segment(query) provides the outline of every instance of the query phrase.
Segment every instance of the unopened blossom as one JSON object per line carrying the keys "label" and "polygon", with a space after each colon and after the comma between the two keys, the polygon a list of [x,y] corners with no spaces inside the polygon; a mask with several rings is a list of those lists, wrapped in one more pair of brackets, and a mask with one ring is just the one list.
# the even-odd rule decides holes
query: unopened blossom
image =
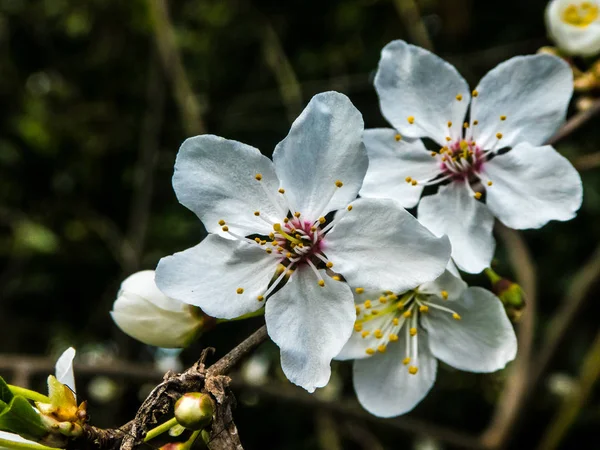
{"label": "unopened blossom", "polygon": [[[489,72],[472,91],[454,67],[430,52],[402,41],[393,41],[383,49],[375,82],[382,113],[394,128],[366,130],[364,138],[370,160],[369,167],[360,195],[364,197],[395,198],[408,208],[418,205],[417,218],[437,236],[448,235],[452,244],[452,259],[465,272],[477,273],[489,266],[495,247],[492,231],[495,216],[508,227],[518,229],[539,228],[551,220],[565,221],[574,217],[582,202],[582,187],[579,175],[567,159],[544,143],[563,123],[573,88],[572,71],[562,59],[549,55],[520,56],[510,59]],[[439,186],[436,194],[421,198],[425,186]],[[418,138],[428,137],[436,146],[428,150]]]}
{"label": "unopened blossom", "polygon": [[487,290],[477,287],[469,287],[460,279],[447,272],[435,280],[403,293],[356,290],[356,319],[353,335],[336,359],[354,359],[353,372],[353,383],[358,398],[363,407],[376,416],[389,417],[400,415],[412,410],[427,394],[435,382],[438,359],[457,369],[472,372],[493,372],[503,368],[515,357],[517,348],[516,336],[499,299]]}
{"label": "unopened blossom", "polygon": [[546,9],[546,25],[550,36],[561,50],[571,55],[582,56],[594,56],[600,52],[600,0],[590,0],[582,1],[576,0],[551,0]]}
{"label": "unopened blossom", "polygon": [[199,309],[175,299],[169,298],[158,289],[155,282],[155,270],[146,270],[132,274],[122,282],[111,315],[116,324],[128,335],[148,345],[170,348],[186,347],[200,332],[204,323],[204,316]]}
{"label": "unopened blossom", "polygon": [[268,334],[280,348],[282,368],[288,379],[310,391],[325,385],[330,377],[330,361],[341,349],[350,336],[355,318],[352,291],[344,281],[367,287],[383,285],[410,289],[442,272],[450,254],[448,239],[437,239],[393,200],[356,199],[367,168],[367,156],[361,137],[363,130],[362,116],[345,95],[328,91],[314,97],[293,124],[288,135],[275,149],[272,162],[253,147],[212,135],[204,135],[188,139],[180,149],[175,166],[174,187],[180,202],[197,214],[210,234],[199,245],[161,260],[157,268],[156,279],[159,288],[168,296],[199,307],[211,316],[230,319],[264,308]]}

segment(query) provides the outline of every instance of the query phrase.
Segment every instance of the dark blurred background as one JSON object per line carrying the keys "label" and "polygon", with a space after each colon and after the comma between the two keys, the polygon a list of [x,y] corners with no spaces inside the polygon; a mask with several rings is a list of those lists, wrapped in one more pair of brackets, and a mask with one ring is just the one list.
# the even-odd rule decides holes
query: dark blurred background
{"label": "dark blurred background", "polygon": [[[171,186],[174,159],[180,143],[188,136],[206,132],[249,143],[269,155],[312,95],[329,89],[346,93],[363,114],[367,127],[385,126],[372,83],[381,48],[395,38],[431,47],[458,68],[473,87],[485,72],[514,55],[533,53],[547,42],[543,16],[545,0],[505,0],[501,2],[466,0],[361,0],[330,1],[184,0],[170,3],[160,0],[1,0],[0,11],[0,365],[6,378],[42,390],[47,370],[17,363],[26,356],[55,356],[70,344],[78,348],[80,364],[99,365],[78,374],[79,395],[89,400],[93,425],[118,426],[132,418],[155,375],[104,373],[102,367],[117,367],[126,360],[145,368],[160,363],[159,372],[178,359],[185,366],[196,359],[201,348],[214,345],[221,356],[263,323],[260,319],[221,325],[177,357],[139,344],[118,330],[108,314],[122,278],[140,269],[153,269],[160,258],[201,241],[205,231],[196,216],[178,203]],[[583,172],[584,204],[577,218],[567,223],[552,222],[541,230],[514,234],[500,230],[496,269],[504,275],[524,281],[531,294],[519,331],[534,347],[529,357],[492,376],[458,372],[443,366],[431,394],[407,417],[384,421],[372,419],[357,406],[351,386],[350,365],[335,363],[332,384],[311,397],[285,381],[279,368],[277,347],[267,342],[235,377],[239,406],[234,416],[246,449],[440,449],[482,445],[475,437],[487,430],[485,443],[499,439],[510,448],[535,448],[551,430],[566,428],[553,442],[555,447],[574,448],[587,439],[597,443],[600,410],[598,390],[593,388],[600,362],[587,357],[598,329],[598,285],[593,284],[599,270],[600,177],[595,169]],[[574,159],[600,150],[600,122],[594,118],[556,146],[565,156]],[[523,375],[541,368],[536,358],[554,337],[556,344],[534,385],[523,384]],[[535,266],[536,281],[532,282],[527,248]],[[556,415],[565,409],[574,413],[573,421]],[[474,277],[472,281],[489,288],[487,279]],[[559,327],[567,315],[566,332]]]}

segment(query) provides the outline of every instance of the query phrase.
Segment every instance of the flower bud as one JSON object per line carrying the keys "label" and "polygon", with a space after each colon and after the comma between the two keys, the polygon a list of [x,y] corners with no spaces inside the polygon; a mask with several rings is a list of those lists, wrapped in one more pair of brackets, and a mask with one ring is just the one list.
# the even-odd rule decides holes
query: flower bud
{"label": "flower bud", "polygon": [[154,280],[154,271],[148,270],[133,274],[123,281],[113,308],[111,315],[116,324],[128,335],[146,344],[159,347],[172,348],[184,347],[194,340],[212,319],[202,313],[199,309],[166,296],[157,287]]}
{"label": "flower bud", "polygon": [[175,403],[175,416],[179,424],[188,429],[195,430],[199,430],[205,427],[212,421],[212,417],[214,413],[214,406],[213,401],[208,394],[194,392],[185,394]]}
{"label": "flower bud", "polygon": [[519,320],[526,305],[524,293],[520,285],[506,278],[500,276],[490,268],[485,270],[485,272],[492,284],[492,290],[497,297],[501,300],[511,321],[515,322]]}
{"label": "flower bud", "polygon": [[585,1],[579,0],[552,0],[548,5],[546,11],[546,24],[549,35],[561,50],[568,54],[578,56],[593,56],[600,52],[600,2],[596,0],[589,0]]}

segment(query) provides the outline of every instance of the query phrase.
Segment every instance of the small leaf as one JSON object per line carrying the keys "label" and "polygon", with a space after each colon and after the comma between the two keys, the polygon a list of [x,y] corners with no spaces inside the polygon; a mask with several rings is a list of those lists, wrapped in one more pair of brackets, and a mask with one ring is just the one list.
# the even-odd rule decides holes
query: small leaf
{"label": "small leaf", "polygon": [[0,400],[5,403],[7,404],[11,402],[14,396],[13,395],[8,385],[2,377],[0,377]]}
{"label": "small leaf", "polygon": [[37,411],[33,407],[24,397],[18,396],[14,396],[11,402],[6,406],[0,414],[0,430],[16,433],[27,438],[40,439],[48,434]]}

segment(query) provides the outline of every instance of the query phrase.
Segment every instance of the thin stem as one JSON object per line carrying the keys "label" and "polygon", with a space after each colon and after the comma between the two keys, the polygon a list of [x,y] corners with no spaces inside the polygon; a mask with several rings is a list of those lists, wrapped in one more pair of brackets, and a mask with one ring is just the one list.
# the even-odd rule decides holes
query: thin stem
{"label": "thin stem", "polygon": [[214,364],[208,369],[208,374],[213,376],[226,373],[251,351],[267,339],[267,333],[266,324],[242,342]]}
{"label": "thin stem", "polygon": [[558,141],[568,136],[581,127],[597,114],[600,113],[600,98],[594,102],[590,108],[573,116],[563,125],[559,131],[546,142],[547,145],[553,145]]}
{"label": "thin stem", "polygon": [[9,384],[8,386],[10,390],[14,395],[18,395],[26,398],[30,400],[45,403],[50,403],[50,399],[46,396],[35,391],[24,388],[17,386],[11,385]]}
{"label": "thin stem", "polygon": [[198,430],[193,432],[188,440],[183,447],[182,450],[187,450],[191,449],[194,443],[197,439],[201,432],[201,430]]}
{"label": "thin stem", "polygon": [[170,430],[173,426],[178,425],[178,420],[174,417],[167,421],[148,431],[144,439],[144,443],[149,441]]}

